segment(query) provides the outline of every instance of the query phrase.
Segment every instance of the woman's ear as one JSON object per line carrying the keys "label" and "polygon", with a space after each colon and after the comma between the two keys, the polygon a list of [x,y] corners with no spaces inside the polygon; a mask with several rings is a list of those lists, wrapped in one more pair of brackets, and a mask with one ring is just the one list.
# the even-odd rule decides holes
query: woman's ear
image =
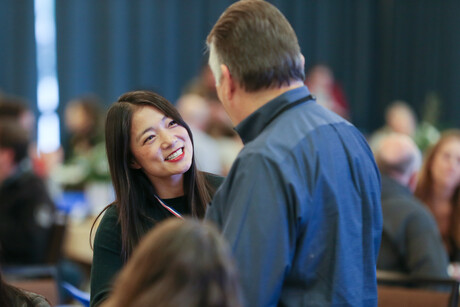
{"label": "woman's ear", "polygon": [[130,163],[130,167],[134,169],[139,169],[141,168],[141,164],[140,166],[137,161],[133,158]]}

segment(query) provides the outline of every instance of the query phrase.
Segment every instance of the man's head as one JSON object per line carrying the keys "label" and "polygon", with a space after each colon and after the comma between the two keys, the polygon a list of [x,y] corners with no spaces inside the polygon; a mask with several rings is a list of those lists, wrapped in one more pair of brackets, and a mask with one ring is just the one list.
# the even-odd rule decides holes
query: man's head
{"label": "man's head", "polygon": [[208,36],[207,41],[210,53],[209,63],[218,85],[222,75],[222,65],[226,66],[232,78],[247,92],[254,92],[266,88],[275,88],[290,84],[294,81],[304,81],[304,60],[302,56],[296,35],[289,23],[280,11],[268,2],[257,0],[245,0],[234,3],[222,14]]}
{"label": "man's head", "polygon": [[413,191],[416,184],[416,176],[421,164],[421,152],[411,138],[406,135],[397,133],[393,133],[382,138],[378,145],[375,153],[376,161],[381,173],[394,179],[403,185],[408,187]]}
{"label": "man's head", "polygon": [[28,151],[29,140],[27,131],[21,126],[19,122],[9,119],[3,119],[0,123],[0,184],[5,179],[11,175],[16,168],[20,161],[27,157]]}
{"label": "man's head", "polygon": [[28,132],[30,135],[30,137],[33,137],[35,133],[35,117],[32,111],[29,109],[25,100],[19,97],[11,96],[2,96],[0,99],[0,121],[10,119],[18,121]]}
{"label": "man's head", "polygon": [[392,131],[405,134],[412,137],[415,133],[416,127],[416,117],[414,112],[408,104],[403,101],[398,101],[393,102],[386,110],[385,114],[385,118],[386,124],[390,127]]}
{"label": "man's head", "polygon": [[177,102],[176,107],[184,120],[190,127],[204,131],[209,121],[210,115],[210,108],[205,98],[201,96],[194,94],[186,94],[181,96]]}

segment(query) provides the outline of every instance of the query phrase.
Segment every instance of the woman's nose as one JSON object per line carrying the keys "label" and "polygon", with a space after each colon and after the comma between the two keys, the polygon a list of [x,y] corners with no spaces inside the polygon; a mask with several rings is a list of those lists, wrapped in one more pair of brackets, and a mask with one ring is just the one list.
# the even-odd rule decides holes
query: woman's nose
{"label": "woman's nose", "polygon": [[161,143],[162,149],[166,149],[170,147],[174,146],[175,142],[176,144],[177,139],[174,135],[167,132],[164,132],[162,136],[162,145]]}

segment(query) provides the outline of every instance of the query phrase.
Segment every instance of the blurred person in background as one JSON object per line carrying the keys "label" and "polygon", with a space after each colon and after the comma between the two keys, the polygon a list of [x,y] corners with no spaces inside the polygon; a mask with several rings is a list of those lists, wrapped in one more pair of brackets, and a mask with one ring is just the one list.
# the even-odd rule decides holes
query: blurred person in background
{"label": "blurred person in background", "polygon": [[199,170],[217,174],[222,174],[222,167],[221,156],[218,154],[220,150],[219,143],[205,132],[209,120],[210,112],[207,102],[204,97],[194,94],[187,94],[182,96],[181,96],[177,102],[176,106],[183,119],[189,126],[192,132],[194,139],[194,148],[197,165]]}
{"label": "blurred person in background", "polygon": [[386,108],[385,113],[385,122],[384,126],[380,128],[371,135],[369,139],[369,145],[374,151],[378,144],[383,137],[389,134],[394,132],[403,134],[408,136],[414,138],[416,132],[417,126],[417,119],[415,113],[411,107],[405,102],[400,100],[398,100],[393,102]]}
{"label": "blurred person in background", "polygon": [[382,241],[377,264],[377,269],[398,272],[415,276],[447,278],[448,258],[435,220],[430,212],[413,194],[417,181],[417,176],[421,163],[421,153],[414,141],[408,135],[397,133],[390,133],[382,138],[375,152],[376,161],[382,175],[381,179],[382,185],[381,197],[382,201],[383,227]]}
{"label": "blurred person in background", "polygon": [[[0,241],[7,240],[4,252],[7,264],[42,264],[48,261],[48,241],[51,235],[51,225],[54,221],[56,213],[55,205],[60,189],[50,177],[54,168],[62,162],[62,152],[38,153],[34,140],[35,136],[35,117],[22,98],[10,96],[0,96],[0,121],[9,127],[4,131],[9,131],[9,144],[13,144],[9,154],[15,153],[15,158],[21,160],[16,163],[6,162],[6,164],[11,166],[10,170],[17,169],[3,185],[0,181],[0,190],[1,226]],[[84,274],[81,268],[75,263],[63,257],[58,258],[58,277],[76,286],[80,285],[84,279]],[[66,291],[60,286],[59,293],[62,302],[68,299]],[[26,137],[29,145],[26,155],[21,148],[26,141]],[[5,154],[3,154],[0,164],[5,163]],[[17,130],[10,127],[12,125],[16,126]],[[11,121],[15,124],[6,124]]]}
{"label": "blurred person in background", "polygon": [[72,100],[65,106],[65,118],[64,123],[68,133],[68,137],[65,138],[64,148],[65,160],[66,162],[77,156],[86,156],[92,148],[99,143],[103,143],[102,110],[101,112],[100,101],[94,96],[82,96]]}
{"label": "blurred person in background", "polygon": [[35,117],[31,110],[28,108],[25,100],[18,97],[12,96],[0,96],[0,119],[5,119],[7,118],[16,119],[20,124],[29,134],[29,137],[32,141],[35,137]]}
{"label": "blurred person in background", "polygon": [[61,150],[61,159],[54,166],[51,173],[51,179],[56,183],[64,190],[84,191],[91,182],[99,182],[108,183],[110,179],[105,149],[102,123],[103,113],[101,109],[101,103],[97,97],[89,95],[75,98],[66,105],[64,123],[67,130],[67,135],[63,139],[63,144]]}
{"label": "blurred person in background", "polygon": [[426,152],[424,163],[420,173],[419,180],[414,194],[427,206],[434,216],[436,221],[451,262],[456,262],[460,261],[460,130],[449,130],[442,133],[441,137],[437,143],[430,149]]}
{"label": "blurred person in background", "polygon": [[222,181],[222,177],[197,170],[195,159],[192,132],[173,105],[163,97],[150,91],[135,91],[123,94],[110,108],[107,115],[105,130],[106,148],[112,181],[117,199],[106,207],[95,237],[93,259],[91,274],[91,306],[96,306],[109,296],[115,276],[129,259],[135,247],[143,236],[160,221],[170,217],[192,216],[203,219],[207,204]]}
{"label": "blurred person in background", "polygon": [[242,306],[236,271],[228,245],[212,225],[189,219],[183,220],[171,218],[162,222],[145,236],[135,250],[131,258],[116,280],[113,293],[102,307],[119,307],[130,306],[145,307],[156,306],[179,307],[238,307]]}
{"label": "blurred person in background", "polygon": [[27,131],[29,139],[29,152],[28,154],[32,162],[33,169],[37,175],[43,178],[47,178],[49,174],[48,161],[48,156],[38,154],[36,143],[36,122],[34,114],[27,105],[26,101],[20,97],[10,96],[0,96],[0,120],[5,120],[10,119],[16,121]]}
{"label": "blurred person in background", "polygon": [[218,98],[216,90],[214,77],[206,60],[201,67],[200,74],[196,77],[185,87],[184,94],[185,95],[191,94],[200,96],[206,100],[208,112],[206,124],[203,128],[205,132],[215,140],[219,146],[219,158],[222,165],[221,174],[226,175],[231,167],[243,145],[241,140],[238,135],[233,129],[232,122]]}
{"label": "blurred person in background", "polygon": [[349,106],[345,97],[345,94],[340,84],[335,79],[331,68],[323,64],[315,64],[308,71],[305,79],[305,83],[308,87],[311,93],[315,95],[319,104],[341,116],[346,119],[350,118]]}
{"label": "blurred person in background", "polygon": [[54,219],[55,208],[44,183],[33,171],[28,155],[29,141],[29,134],[17,121],[1,119],[0,124],[0,242],[3,248],[2,255],[2,264],[36,264],[45,263],[51,234],[51,229]]}

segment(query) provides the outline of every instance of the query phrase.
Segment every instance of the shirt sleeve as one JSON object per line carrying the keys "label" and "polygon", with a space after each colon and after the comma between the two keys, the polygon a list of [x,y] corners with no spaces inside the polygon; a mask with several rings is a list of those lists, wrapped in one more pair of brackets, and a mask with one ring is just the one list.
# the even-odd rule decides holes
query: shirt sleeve
{"label": "shirt sleeve", "polygon": [[91,293],[90,306],[96,306],[109,297],[112,287],[114,279],[123,266],[123,261],[121,257],[121,229],[117,219],[118,219],[115,207],[111,206],[104,215],[97,230],[94,243],[93,260],[91,271]]}
{"label": "shirt sleeve", "polygon": [[237,159],[227,179],[216,194],[206,216],[220,227],[224,235],[231,245],[238,268],[243,292],[247,306],[276,306],[280,296],[283,281],[290,268],[296,237],[295,214],[293,208],[290,204],[287,185],[279,168],[268,160],[255,154]]}

